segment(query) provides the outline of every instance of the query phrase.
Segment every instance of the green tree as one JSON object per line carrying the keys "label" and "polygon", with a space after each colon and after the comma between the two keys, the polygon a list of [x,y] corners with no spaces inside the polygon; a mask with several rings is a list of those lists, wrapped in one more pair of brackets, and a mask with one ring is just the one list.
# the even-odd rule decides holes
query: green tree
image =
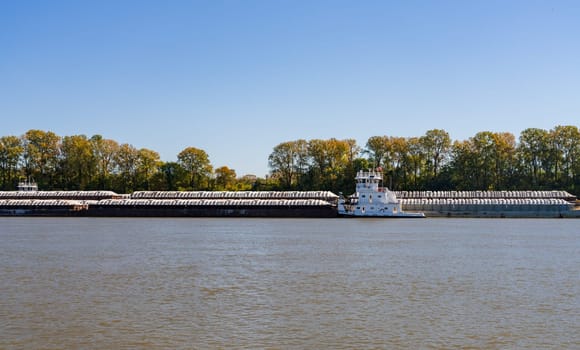
{"label": "green tree", "polygon": [[525,179],[524,185],[532,189],[537,189],[545,181],[544,177],[546,173],[544,166],[549,164],[548,156],[549,138],[549,134],[546,130],[535,128],[529,128],[522,131],[519,138],[519,144],[517,150],[517,155],[519,159],[520,176]]}
{"label": "green tree", "polygon": [[152,150],[144,148],[137,151],[137,167],[136,171],[137,175],[138,190],[150,190],[152,189],[151,185],[153,180],[160,168],[161,164],[160,157],[158,153]]}
{"label": "green tree", "polygon": [[21,139],[15,136],[4,136],[0,138],[0,177],[2,182],[1,187],[2,190],[15,190],[15,179],[18,179],[18,164],[24,150],[21,141]]}
{"label": "green tree", "polygon": [[439,129],[434,129],[426,132],[426,134],[420,138],[420,142],[427,161],[427,166],[428,170],[431,174],[432,179],[436,178],[442,165],[448,160],[449,153],[451,149],[451,139],[449,135],[446,131]]}
{"label": "green tree", "polygon": [[472,140],[465,140],[463,141],[454,141],[452,148],[452,160],[450,168],[451,177],[456,189],[459,190],[470,190],[480,188],[479,180],[480,176],[480,171],[478,166],[479,160],[474,147]]}
{"label": "green tree", "polygon": [[61,147],[61,168],[62,186],[64,189],[85,190],[87,189],[96,171],[96,160],[94,157],[91,141],[84,135],[63,136]]}
{"label": "green tree", "polygon": [[115,141],[110,139],[105,139],[100,135],[95,135],[91,137],[90,141],[92,145],[92,149],[93,155],[96,160],[97,175],[95,180],[93,181],[97,183],[96,188],[103,189],[112,189],[113,185],[112,181],[116,166],[115,158],[120,148],[119,144]]}
{"label": "green tree", "polygon": [[57,167],[59,163],[60,143],[60,137],[51,131],[46,132],[41,130],[30,130],[25,133],[22,139],[24,150],[23,156],[25,173],[27,177],[33,177],[37,182],[40,189],[50,189],[54,188]]}
{"label": "green tree", "polygon": [[118,174],[118,184],[115,188],[122,193],[126,193],[134,191],[136,187],[137,174],[139,155],[138,150],[133,146],[129,144],[121,144],[114,157],[114,160]]}
{"label": "green tree", "polygon": [[299,140],[293,141],[284,142],[275,146],[268,159],[269,165],[272,171],[272,174],[280,180],[280,184],[283,189],[292,189],[299,181],[301,176],[305,173],[305,169],[308,163],[308,151],[307,142],[304,140]]}
{"label": "green tree", "polygon": [[495,133],[486,131],[484,132],[479,132],[474,136],[463,142],[455,142],[453,146],[453,155],[451,175],[458,188],[464,190],[484,190],[501,189],[509,187],[516,187],[514,180],[516,177],[515,137],[509,133]]}
{"label": "green tree", "polygon": [[369,160],[373,164],[372,168],[380,167],[384,166],[385,159],[388,158],[389,153],[391,148],[391,139],[387,136],[373,136],[368,139],[364,153],[369,154]]}
{"label": "green tree", "polygon": [[555,158],[555,178],[556,182],[561,184],[566,188],[571,188],[575,178],[577,176],[576,171],[580,157],[580,130],[575,126],[556,126],[550,133],[550,137]]}
{"label": "green tree", "polygon": [[406,182],[406,174],[404,171],[403,166],[409,151],[407,141],[404,137],[389,137],[388,160],[385,164],[385,168],[390,177],[384,181],[388,181],[388,186],[392,189],[399,189],[399,185]]}
{"label": "green tree", "polygon": [[475,167],[477,171],[476,180],[477,187],[473,189],[485,190],[489,190],[493,181],[492,174],[495,168],[495,147],[494,136],[492,132],[486,131],[483,132],[479,132],[473,137],[469,139],[472,145]]}
{"label": "green tree", "polygon": [[404,185],[416,190],[420,188],[421,179],[421,175],[425,172],[425,167],[426,161],[423,150],[423,145],[420,138],[412,137],[407,140],[407,154],[405,158],[405,162],[406,172],[409,173],[410,182]]}
{"label": "green tree", "polygon": [[[357,172],[361,170],[365,171],[369,169],[373,168],[373,164],[366,158],[362,157],[358,157],[353,160],[353,164],[354,170],[356,175]],[[350,183],[348,184],[349,188],[348,187],[349,190],[353,188],[354,188],[354,181],[353,183],[354,176],[350,178]]]}
{"label": "green tree", "polygon": [[307,184],[307,188],[323,188],[324,184],[324,175],[328,166],[326,144],[325,140],[319,139],[308,140],[308,154],[311,160],[311,162],[306,179],[305,184]]}
{"label": "green tree", "polygon": [[209,179],[213,170],[207,153],[203,150],[193,147],[189,147],[178,153],[178,161],[188,174],[189,178],[188,184],[188,188],[192,190],[201,190],[209,188]]}
{"label": "green tree", "polygon": [[326,184],[325,188],[337,192],[343,182],[345,172],[351,162],[352,153],[351,146],[347,140],[339,140],[332,138],[326,141],[327,151],[327,158],[328,164],[327,171],[324,182]]}
{"label": "green tree", "polygon": [[345,139],[344,141],[346,148],[346,163],[344,169],[339,177],[340,181],[338,191],[346,193],[352,189],[354,179],[358,170],[357,167],[358,164],[356,160],[357,160],[362,151],[361,147],[357,145],[356,140],[352,139]]}
{"label": "green tree", "polygon": [[308,142],[308,149],[309,157],[312,161],[308,174],[309,182],[309,188],[329,190],[339,192],[344,185],[344,175],[349,165],[354,169],[353,164],[353,156],[356,152],[356,142],[354,145],[351,140],[338,140],[334,138],[327,140],[314,139]]}
{"label": "green tree", "polygon": [[188,175],[184,168],[180,164],[176,162],[167,162],[160,165],[160,171],[156,174],[155,179],[155,189],[160,190],[173,191],[180,190],[185,187],[187,187],[188,179]]}

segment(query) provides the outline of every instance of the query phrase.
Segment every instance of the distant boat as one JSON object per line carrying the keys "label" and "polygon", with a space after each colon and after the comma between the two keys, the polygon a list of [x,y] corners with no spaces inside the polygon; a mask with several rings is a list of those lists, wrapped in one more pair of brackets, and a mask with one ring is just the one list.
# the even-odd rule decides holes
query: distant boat
{"label": "distant boat", "polygon": [[422,218],[426,216],[420,212],[404,212],[401,207],[401,203],[397,198],[394,192],[390,191],[388,188],[379,186],[382,180],[382,173],[379,171],[361,171],[356,174],[356,192],[352,195],[346,198],[341,195],[338,204],[338,215],[345,217],[382,217],[405,218]]}
{"label": "distant boat", "polygon": [[38,191],[38,188],[37,183],[32,180],[28,179],[24,181],[18,183],[18,187],[17,187],[19,192],[34,192]]}

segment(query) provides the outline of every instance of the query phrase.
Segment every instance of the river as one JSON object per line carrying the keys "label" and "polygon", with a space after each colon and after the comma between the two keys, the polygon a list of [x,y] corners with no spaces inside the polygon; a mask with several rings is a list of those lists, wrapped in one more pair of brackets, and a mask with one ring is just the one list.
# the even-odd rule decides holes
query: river
{"label": "river", "polygon": [[561,219],[411,219],[210,219],[0,218],[0,349],[450,349],[580,349],[580,221]]}

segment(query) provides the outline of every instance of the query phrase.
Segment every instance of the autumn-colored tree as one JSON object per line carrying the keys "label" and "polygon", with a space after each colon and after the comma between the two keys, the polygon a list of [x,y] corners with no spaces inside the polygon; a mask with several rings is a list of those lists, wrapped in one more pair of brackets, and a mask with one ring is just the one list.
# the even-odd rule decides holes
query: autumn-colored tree
{"label": "autumn-colored tree", "polygon": [[512,133],[502,132],[493,134],[494,156],[493,189],[497,190],[504,189],[512,189],[516,186],[513,182],[517,165],[516,156],[516,146],[515,137]]}
{"label": "autumn-colored tree", "polygon": [[517,143],[515,136],[509,133],[483,131],[465,140],[454,141],[451,147],[447,131],[436,129],[430,130],[420,137],[373,136],[368,139],[362,158],[355,140],[321,139],[289,141],[277,145],[268,158],[272,174],[264,179],[252,177],[237,179],[234,171],[226,166],[218,168],[214,174],[206,152],[193,147],[186,148],[178,156],[177,162],[162,162],[157,151],[141,149],[96,135],[88,139],[83,135],[66,136],[62,138],[50,131],[30,130],[20,137],[10,136],[0,137],[0,189],[13,190],[19,177],[32,177],[42,190],[59,189],[109,189],[122,193],[143,189],[158,190],[199,190],[204,189],[255,190],[290,189],[299,190],[330,190],[336,192],[353,191],[355,171],[382,167],[386,185],[399,189],[419,189],[430,190],[445,189],[468,190],[503,189],[562,189],[580,195],[580,131],[577,126],[555,126],[549,131],[531,128],[523,130]]}
{"label": "autumn-colored tree", "polygon": [[242,191],[257,190],[256,185],[258,178],[254,175],[245,175],[240,178],[237,179],[236,189],[240,191]]}
{"label": "autumn-colored tree", "polygon": [[215,189],[219,191],[229,191],[236,190],[236,174],[235,170],[230,168],[226,166],[223,166],[215,169]]}

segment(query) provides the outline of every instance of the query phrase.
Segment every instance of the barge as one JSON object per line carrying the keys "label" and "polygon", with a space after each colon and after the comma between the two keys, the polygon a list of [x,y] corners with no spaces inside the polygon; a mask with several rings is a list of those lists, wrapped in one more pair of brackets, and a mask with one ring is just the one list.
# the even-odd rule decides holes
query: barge
{"label": "barge", "polygon": [[110,191],[37,191],[34,185],[24,183],[20,191],[0,191],[0,216],[71,216],[94,217],[287,217],[332,218],[339,216],[360,217],[424,217],[449,217],[580,218],[580,207],[576,197],[564,191],[416,191],[394,192],[378,187],[377,175],[361,173],[355,195],[348,198],[340,197],[329,191],[242,191],[238,192],[202,191],[141,191],[130,194],[120,194]]}
{"label": "barge", "polygon": [[547,218],[580,217],[580,211],[576,203],[576,196],[564,191],[401,191],[396,194],[401,199],[403,207],[409,210],[421,210],[429,217],[462,217],[523,218]]}
{"label": "barge", "polygon": [[337,216],[336,207],[338,196],[329,191],[255,191],[235,192],[203,191],[142,191],[127,195],[119,195],[113,192],[106,191],[13,191],[11,192],[0,192],[0,216],[75,216],[98,217],[284,217],[329,218]]}
{"label": "barge", "polygon": [[183,199],[126,199],[122,200],[103,200],[90,204],[85,216],[98,217],[293,217],[316,218],[328,218],[336,216],[336,209],[328,202],[316,199],[300,200],[285,199],[271,200],[241,199],[223,199],[209,200],[191,199],[187,200]]}
{"label": "barge", "polygon": [[0,216],[78,216],[87,213],[88,208],[88,204],[84,202],[75,200],[54,200],[32,199],[0,199]]}

